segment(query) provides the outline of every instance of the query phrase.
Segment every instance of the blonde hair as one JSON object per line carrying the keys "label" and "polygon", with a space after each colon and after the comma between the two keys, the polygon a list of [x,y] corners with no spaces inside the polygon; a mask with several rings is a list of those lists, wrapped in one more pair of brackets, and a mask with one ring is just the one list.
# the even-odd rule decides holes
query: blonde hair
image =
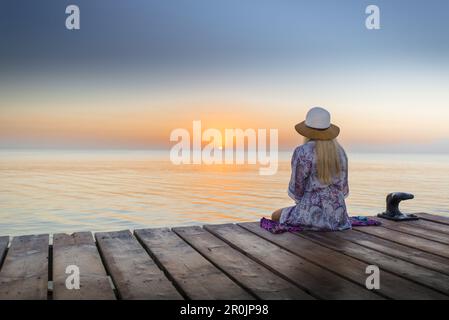
{"label": "blonde hair", "polygon": [[[315,140],[315,150],[317,161],[316,160],[317,175],[320,182],[324,184],[329,185],[332,181],[335,176],[339,175],[341,171],[341,167],[339,151],[339,145],[335,138],[332,140]],[[304,138],[304,144],[311,140],[309,138]]]}

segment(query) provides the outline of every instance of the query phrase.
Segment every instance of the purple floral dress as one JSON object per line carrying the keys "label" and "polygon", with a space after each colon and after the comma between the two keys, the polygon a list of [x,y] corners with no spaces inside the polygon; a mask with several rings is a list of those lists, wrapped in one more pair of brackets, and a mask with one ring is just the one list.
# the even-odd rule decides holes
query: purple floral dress
{"label": "purple floral dress", "polygon": [[342,170],[340,175],[335,177],[330,185],[323,185],[319,180],[317,176],[315,148],[315,141],[310,141],[305,144],[300,146],[295,149],[291,162],[292,172],[288,190],[289,196],[295,201],[296,205],[282,210],[280,219],[280,223],[296,226],[300,226],[307,230],[328,231],[351,229],[351,223],[346,210],[345,199],[349,193],[348,184],[348,168],[347,157],[344,150],[339,146],[340,161]]}

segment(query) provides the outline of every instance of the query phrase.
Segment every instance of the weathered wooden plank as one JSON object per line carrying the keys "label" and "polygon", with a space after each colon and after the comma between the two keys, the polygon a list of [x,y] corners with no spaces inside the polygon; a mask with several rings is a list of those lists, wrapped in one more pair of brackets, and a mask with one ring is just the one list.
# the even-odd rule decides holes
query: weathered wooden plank
{"label": "weathered wooden plank", "polygon": [[137,299],[141,300],[146,299],[150,300],[163,299],[183,299],[180,294],[134,237],[128,229],[123,231],[95,233],[95,237],[106,267],[115,285],[121,299]]}
{"label": "weathered wooden plank", "polygon": [[[226,224],[224,225],[209,225],[203,226],[210,232],[219,237],[263,265],[283,275],[304,289],[310,292],[317,297],[324,299],[381,299],[381,297],[368,289],[364,286],[360,286],[283,249],[276,245],[234,224]],[[298,237],[297,242],[302,241]]]}
{"label": "weathered wooden plank", "polygon": [[[317,242],[329,248],[361,260],[370,264],[376,265],[381,269],[385,270],[439,291],[447,295],[449,294],[449,276],[385,254],[368,248],[348,240],[359,237],[358,232],[350,230],[339,232],[330,232],[324,233],[303,231],[296,233],[298,236],[307,238]],[[367,229],[385,229],[378,227],[364,227]]]}
{"label": "weathered wooden plank", "polygon": [[49,237],[48,233],[41,235],[18,236],[13,238],[2,268],[0,272],[0,299],[31,300],[38,300],[47,299],[48,281],[48,267]]}
{"label": "weathered wooden plank", "polygon": [[424,220],[426,220],[442,224],[449,225],[449,217],[443,216],[439,216],[426,213],[416,213],[417,216]]}
{"label": "weathered wooden plank", "polygon": [[[325,247],[305,238],[300,238],[290,233],[278,234],[273,234],[261,228],[257,222],[252,223],[241,223],[240,226],[269,241],[320,266],[336,273],[364,287],[367,276],[366,271],[368,264],[356,259]],[[377,292],[388,298],[395,299],[449,299],[449,297],[426,287],[417,284],[411,281],[385,271],[382,271],[382,284],[380,288]]]}
{"label": "weathered wooden plank", "polygon": [[[444,233],[438,232],[439,231],[425,229],[416,224],[415,225],[409,222],[397,222],[391,221],[384,219],[377,219],[382,221],[382,227],[389,229],[409,234],[426,239],[438,242],[445,244],[449,244],[449,235]],[[414,222],[422,222],[418,220]]]}
{"label": "weathered wooden plank", "polygon": [[[420,219],[421,220],[407,221],[405,224],[408,226],[414,226],[414,227],[429,231],[436,231],[440,233],[445,233],[443,234],[449,235],[449,225],[441,224],[442,223],[433,222],[428,220],[424,220]],[[380,220],[384,222],[385,219]]]}
{"label": "weathered wooden plank", "polygon": [[441,243],[426,239],[412,235],[381,227],[366,227],[362,231],[361,227],[359,230],[384,239],[391,241],[414,248],[447,258],[449,258],[449,246]]}
{"label": "weathered wooden plank", "polygon": [[204,256],[218,267],[230,277],[257,297],[261,299],[314,299],[310,295],[288,281],[278,276],[238,251],[232,248],[226,243],[200,227],[197,226],[193,227],[185,227],[173,228],[173,231],[176,233]]}
{"label": "weathered wooden plank", "polygon": [[178,286],[182,289],[189,299],[212,299],[216,300],[233,299],[241,300],[254,298],[190,246],[170,229],[166,228],[159,228],[157,229],[147,229],[135,230],[134,234],[144,247],[171,276]]}
{"label": "weathered wooden plank", "polygon": [[[70,235],[66,234],[55,234],[53,238],[53,299],[58,300],[114,300],[115,296],[100,257],[91,232],[81,232]],[[66,268],[71,265],[76,265],[80,271],[80,288],[71,290],[66,287],[66,280],[69,274],[66,274]]]}
{"label": "weathered wooden plank", "polygon": [[3,236],[1,237],[0,238],[0,268],[1,268],[3,261],[5,257],[9,241],[9,237],[7,236]]}
{"label": "weathered wooden plank", "polygon": [[391,256],[393,256],[433,270],[449,275],[449,259],[429,253],[410,247],[374,236],[365,232],[371,228],[357,227],[353,229],[361,234],[357,237],[354,237],[351,241],[366,247],[373,249]]}

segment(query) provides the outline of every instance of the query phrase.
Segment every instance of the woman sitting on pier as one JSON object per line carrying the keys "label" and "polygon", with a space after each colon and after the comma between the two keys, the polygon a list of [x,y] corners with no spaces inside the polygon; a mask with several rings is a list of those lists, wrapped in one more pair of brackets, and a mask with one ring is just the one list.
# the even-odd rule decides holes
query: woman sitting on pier
{"label": "woman sitting on pier", "polygon": [[342,230],[351,228],[351,223],[346,210],[345,199],[348,194],[348,166],[346,153],[336,140],[340,130],[337,126],[331,124],[329,111],[316,106],[308,111],[306,120],[294,126],[297,132],[306,138],[304,144],[296,148],[293,154],[291,163],[292,167],[292,172],[288,190],[289,196],[296,202],[295,206],[279,209],[272,214],[272,220],[278,221],[282,224],[294,226],[300,226],[304,229],[325,231]]}

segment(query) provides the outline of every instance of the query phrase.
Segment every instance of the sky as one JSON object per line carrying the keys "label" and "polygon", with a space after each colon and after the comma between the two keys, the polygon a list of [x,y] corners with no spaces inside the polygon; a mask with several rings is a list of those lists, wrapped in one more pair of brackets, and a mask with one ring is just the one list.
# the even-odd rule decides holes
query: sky
{"label": "sky", "polygon": [[[449,152],[449,1],[445,0],[346,0],[299,1],[295,0],[130,0],[126,1],[110,0],[0,0],[0,148],[113,148],[138,149],[171,147],[170,132],[177,128],[191,129],[193,120],[201,120],[204,128],[278,129],[280,148],[288,150],[302,141],[292,127],[303,119],[311,106],[325,106],[332,114],[332,121],[341,127],[340,141],[349,148],[362,151]],[[380,7],[380,30],[367,30],[365,9],[370,3]],[[80,7],[80,30],[67,30],[65,9],[71,3]]]}

